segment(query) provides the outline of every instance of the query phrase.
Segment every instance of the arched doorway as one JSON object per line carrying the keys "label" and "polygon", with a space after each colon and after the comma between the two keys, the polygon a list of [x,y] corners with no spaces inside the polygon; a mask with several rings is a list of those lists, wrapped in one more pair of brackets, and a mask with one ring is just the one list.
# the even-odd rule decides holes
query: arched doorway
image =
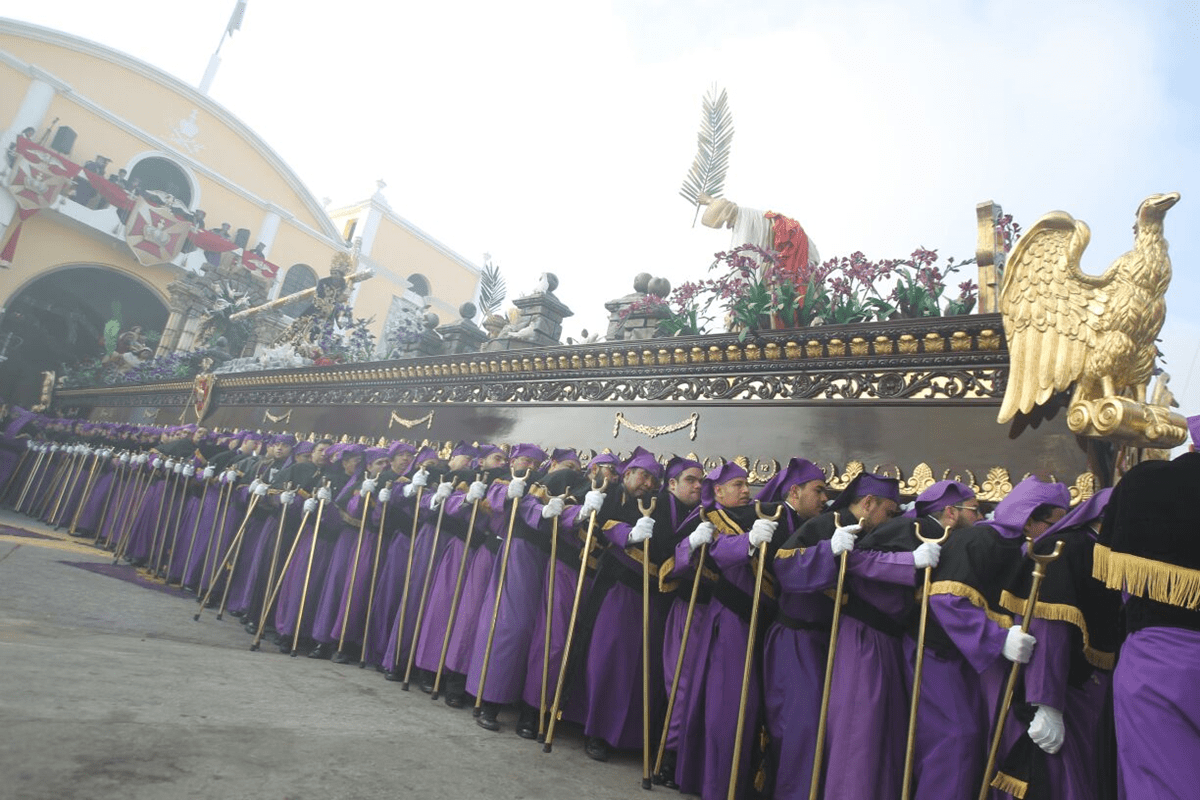
{"label": "arched doorway", "polygon": [[168,318],[168,308],[160,297],[143,283],[109,268],[90,266],[76,266],[45,273],[11,297],[0,325],[0,346],[7,342],[6,357],[0,365],[0,382],[8,399],[22,404],[35,402],[40,393],[40,373],[48,369],[61,375],[65,367],[105,355],[113,346],[114,333],[140,326],[148,334],[161,332]]}
{"label": "arched doorway", "polygon": [[[285,297],[316,286],[318,279],[315,271],[307,264],[299,263],[289,268],[282,283],[279,296]],[[291,302],[281,307],[281,311],[291,317],[298,317],[313,301],[309,299]]]}
{"label": "arched doorway", "polygon": [[151,156],[138,161],[131,169],[128,176],[130,183],[136,178],[140,189],[166,192],[176,198],[185,207],[191,210],[193,198],[192,182],[182,168],[167,158]]}

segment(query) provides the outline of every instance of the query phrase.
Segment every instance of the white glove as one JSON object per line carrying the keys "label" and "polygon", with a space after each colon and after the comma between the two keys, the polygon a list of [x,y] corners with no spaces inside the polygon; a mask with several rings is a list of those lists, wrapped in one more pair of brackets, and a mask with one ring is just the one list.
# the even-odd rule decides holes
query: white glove
{"label": "white glove", "polygon": [[761,545],[770,542],[778,525],[778,521],[766,519],[756,519],[751,528],[749,535],[749,542],[752,548],[756,549]]}
{"label": "white glove", "polygon": [[326,487],[322,487],[317,490],[316,497],[319,501],[330,502],[332,501],[332,495],[330,490]]}
{"label": "white glove", "polygon": [[453,492],[453,484],[449,481],[439,483],[439,484],[435,492],[432,502],[434,507],[444,501]]}
{"label": "white glove", "polygon": [[227,484],[231,484],[235,481],[236,477],[236,472],[231,469],[225,471],[222,475],[222,482]]}
{"label": "white glove", "polygon": [[377,486],[377,481],[371,477],[363,480],[360,489],[360,494],[366,495],[374,492]]}
{"label": "white glove", "polygon": [[50,447],[50,452],[52,453],[57,452],[60,448],[58,444],[52,444]]}
{"label": "white glove", "polygon": [[428,472],[424,469],[420,469],[412,476],[411,484],[415,486],[422,487],[427,486],[428,480]]}
{"label": "white glove", "polygon": [[260,482],[253,492],[256,496],[261,497],[266,496],[268,492],[269,485],[265,483]]}
{"label": "white glove", "polygon": [[915,569],[923,569],[937,566],[940,558],[940,544],[932,542],[923,542],[914,552],[914,565]]}
{"label": "white glove", "polygon": [[1033,636],[1021,630],[1019,626],[1014,625],[1008,629],[1007,637],[1002,650],[1003,656],[1010,661],[1018,663],[1026,664],[1030,661],[1036,640]]}
{"label": "white glove", "polygon": [[688,536],[689,548],[693,551],[703,545],[710,544],[713,540],[715,528],[711,522],[705,521],[700,523],[694,531]]}
{"label": "white glove", "polygon": [[184,469],[184,462],[180,461],[181,462],[176,462],[173,468],[173,472],[177,475],[182,474]]}
{"label": "white glove", "polygon": [[183,469],[183,475],[186,477],[193,477],[195,473],[195,467],[191,464],[186,464]]}
{"label": "white glove", "polygon": [[551,497],[542,508],[541,515],[543,519],[547,519],[561,515],[564,507],[564,502],[562,498],[558,497]]}
{"label": "white glove", "polygon": [[291,505],[295,499],[296,495],[296,491],[286,491],[280,494],[279,499],[282,506],[287,507]]}
{"label": "white glove", "polygon": [[139,454],[137,460],[139,465],[144,465],[149,462],[149,454],[142,453],[144,454]]}
{"label": "white glove", "polygon": [[861,530],[861,524],[854,524],[837,528],[830,540],[831,546],[831,551],[834,556],[840,556],[843,552],[852,551],[855,545],[855,537]]}
{"label": "white glove", "polygon": [[120,458],[120,463],[123,465],[127,465],[130,461],[130,454],[126,453],[123,453]]}
{"label": "white glove", "polygon": [[303,512],[306,514],[311,514],[317,510],[318,502],[315,497],[310,497],[305,500],[303,507]]}
{"label": "white glove", "polygon": [[159,458],[155,458],[152,464],[153,468],[156,470],[162,467],[164,462]]}
{"label": "white glove", "polygon": [[405,498],[409,498],[413,497],[419,487],[411,481],[403,485],[402,493]]}
{"label": "white glove", "polygon": [[482,481],[473,481],[469,487],[465,498],[467,502],[475,502],[480,500],[485,496],[487,487]]}
{"label": "white glove", "polygon": [[256,493],[257,489],[261,482],[260,480],[256,478],[250,484],[248,488],[249,492],[252,494]]}
{"label": "white glove", "polygon": [[587,492],[581,511],[584,515],[599,511],[605,501],[606,495],[593,489]]}
{"label": "white glove", "polygon": [[1035,715],[1028,728],[1028,733],[1031,740],[1045,752],[1052,755],[1057,753],[1064,743],[1065,731],[1062,712],[1049,706],[1039,704]]}
{"label": "white glove", "polygon": [[526,488],[526,483],[524,479],[514,477],[508,485],[507,490],[507,495],[508,499],[519,499],[524,495]]}
{"label": "white glove", "polygon": [[207,481],[212,479],[215,474],[215,467],[211,465],[205,467],[202,473],[202,478]]}
{"label": "white glove", "polygon": [[636,521],[627,539],[627,544],[635,544],[644,542],[652,537],[655,520],[651,517],[643,516]]}

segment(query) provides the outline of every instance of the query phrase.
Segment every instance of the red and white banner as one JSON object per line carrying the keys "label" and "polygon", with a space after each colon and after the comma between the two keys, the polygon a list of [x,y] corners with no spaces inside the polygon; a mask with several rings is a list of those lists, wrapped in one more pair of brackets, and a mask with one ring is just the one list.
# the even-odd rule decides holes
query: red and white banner
{"label": "red and white banner", "polygon": [[45,208],[50,207],[66,187],[70,186],[81,168],[54,151],[37,144],[20,135],[16,142],[16,158],[8,179],[7,187],[18,206],[17,219],[0,254],[0,266],[11,267],[21,229],[25,220]]}
{"label": "red and white banner", "polygon": [[267,261],[253,251],[248,251],[243,254],[242,259],[243,266],[250,272],[260,278],[269,282],[275,280],[278,270],[278,266]]}
{"label": "red and white banner", "polygon": [[126,241],[138,261],[145,266],[168,263],[178,255],[192,230],[192,224],[175,216],[168,209],[151,206],[144,198],[139,197],[126,224]]}

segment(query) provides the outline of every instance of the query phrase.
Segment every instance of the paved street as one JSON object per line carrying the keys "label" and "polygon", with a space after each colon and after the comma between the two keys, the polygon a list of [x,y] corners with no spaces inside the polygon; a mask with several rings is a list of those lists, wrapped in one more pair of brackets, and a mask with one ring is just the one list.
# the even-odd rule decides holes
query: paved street
{"label": "paved street", "polygon": [[[191,619],[198,606],[192,599],[87,570],[111,563],[111,558],[8,511],[0,512],[0,662],[0,798],[120,798],[124,800],[171,798],[276,798],[336,800],[343,798],[640,798],[640,753],[621,754],[605,765],[585,757],[579,730],[563,729],[551,754],[513,734],[514,713],[502,713],[503,732],[490,734],[475,725],[469,710],[454,711],[415,689],[407,693],[372,670],[280,655],[273,646],[250,653],[250,638],[233,618],[218,622],[210,609],[198,624]],[[661,798],[681,796],[659,788],[654,793]],[[13,528],[54,538],[34,538]]]}

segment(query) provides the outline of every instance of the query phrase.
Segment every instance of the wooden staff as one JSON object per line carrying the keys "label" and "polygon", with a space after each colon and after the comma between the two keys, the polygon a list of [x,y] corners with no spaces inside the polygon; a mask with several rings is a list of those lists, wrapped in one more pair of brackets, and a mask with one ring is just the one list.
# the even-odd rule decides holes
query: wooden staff
{"label": "wooden staff", "polygon": [[[750,618],[738,715],[735,731],[733,755],[727,796],[728,800],[735,800],[737,793],[737,786],[745,722],[745,717],[757,630],[757,624],[767,552],[767,541],[758,545],[758,560],[756,568],[755,586]],[[777,506],[774,515],[767,515],[762,511],[761,502],[756,501],[755,508],[758,519],[777,521],[782,514],[782,505]]]}
{"label": "wooden staff", "polygon": [[[272,596],[272,587],[275,582],[275,570],[281,545],[288,508],[288,505],[282,505],[270,564],[265,589],[265,595]],[[267,599],[263,604],[254,642],[251,649],[256,650],[270,612],[271,600]],[[293,484],[289,482],[285,485],[284,493],[290,492]],[[294,550],[294,546],[290,549]]]}
{"label": "wooden staff", "polygon": [[[178,495],[178,508],[176,508],[174,493],[169,507],[158,558],[155,567],[154,576],[159,576],[162,571],[162,558],[167,558],[167,577],[169,578],[170,565],[174,558],[182,515],[186,504],[188,477],[182,471],[176,475],[176,491]],[[174,530],[168,538],[167,531],[170,529]],[[166,544],[169,537],[170,547]]]}
{"label": "wooden staff", "polygon": [[[118,456],[117,464],[114,468],[112,476],[101,512],[96,525],[96,535],[93,541],[93,547],[99,547],[99,543],[104,531],[105,522],[107,521],[107,516],[115,486],[119,483],[122,476],[123,471],[117,471],[120,463]],[[113,457],[111,451],[109,457]]]}
{"label": "wooden staff", "polygon": [[406,620],[406,611],[411,582],[411,577],[414,553],[419,524],[420,501],[425,487],[419,485],[416,490],[413,518],[409,547],[407,554],[405,571],[400,608],[396,623],[396,641],[393,659],[393,671],[399,667],[403,636]]}
{"label": "wooden staff", "polygon": [[89,501],[96,482],[96,473],[101,460],[100,451],[96,451],[94,459],[87,478],[85,481],[80,497],[68,528],[68,535],[74,536],[77,528],[78,521],[84,508]]}
{"label": "wooden staff", "polygon": [[81,474],[90,454],[86,452],[82,453],[77,452],[72,454],[72,460],[64,477],[57,500],[47,522],[53,525],[56,530],[60,527],[59,519],[61,511],[65,511],[64,500],[70,497]]}
{"label": "wooden staff", "polygon": [[[651,744],[650,715],[650,571],[651,567],[650,546],[650,538],[643,540],[642,591],[642,657],[643,721],[643,767],[642,788],[649,791],[652,787],[650,754]],[[652,497],[649,506],[644,506],[639,497],[638,506],[643,518],[648,518],[653,514],[657,503],[657,497]]]}
{"label": "wooden staff", "polygon": [[[563,651],[554,699],[550,712],[543,749],[546,754],[552,752],[553,738],[562,698],[570,651],[586,574],[587,562],[593,539],[597,510],[592,510],[589,516],[589,521],[581,556],[581,561],[568,629]],[[610,480],[605,476],[598,485],[593,478],[592,490],[604,493]]]}
{"label": "wooden staff", "polygon": [[[482,706],[490,658],[506,575],[516,517],[518,512],[521,498],[513,498],[509,522],[502,555],[488,637],[486,641],[475,706],[475,715],[479,716]],[[528,478],[531,470],[527,469],[523,475],[519,476],[514,472],[513,479],[523,481]]]}
{"label": "wooden staff", "polygon": [[[923,667],[924,650],[931,584],[932,567],[923,568],[923,588],[922,592],[911,701],[906,747],[904,774],[902,788],[902,800],[910,800],[915,737]],[[936,539],[922,536],[918,523],[915,533],[917,539],[923,543],[942,544],[948,537],[950,529],[944,526],[942,535]]]}
{"label": "wooden staff", "polygon": [[[431,698],[435,702],[439,696],[440,685],[459,602],[466,569],[471,552],[470,544],[477,517],[480,499],[475,499],[472,504],[472,511],[466,533],[464,538],[463,551],[456,577],[456,582],[436,672]],[[477,482],[482,480],[482,474],[477,474],[476,478]]]}
{"label": "wooden staff", "polygon": [[185,557],[180,577],[180,588],[182,592],[186,576],[187,566],[193,554],[200,521],[203,514],[204,506],[212,479],[204,479],[204,486],[200,500],[197,509],[187,553]]}
{"label": "wooden staff", "polygon": [[235,567],[240,552],[243,536],[252,513],[257,504],[259,495],[252,494],[242,522],[231,542],[226,554],[220,561],[215,574],[201,602],[200,608],[194,616],[194,621],[198,621],[203,610],[207,605],[213,593],[220,573],[228,569],[230,576],[226,578],[220,606],[217,615],[218,621],[222,617],[231,582],[232,572]]}
{"label": "wooden staff", "polygon": [[[366,491],[362,496],[363,507],[356,542],[346,594],[346,600],[342,617],[342,624],[339,639],[337,653],[341,655],[343,651],[346,631],[348,627],[350,610],[354,593],[358,562],[361,551],[361,546],[370,505],[371,493]],[[366,471],[364,480],[372,480],[370,473]]]}
{"label": "wooden staff", "polygon": [[[823,748],[826,732],[828,712],[843,594],[849,550],[840,553],[839,568],[830,633],[830,640],[822,698],[814,757],[809,800],[818,800],[820,794],[821,770],[823,758]],[[834,511],[835,528],[841,528],[840,511]]]}
{"label": "wooden staff", "polygon": [[0,493],[0,500],[7,497],[18,475],[28,456],[30,449],[27,445],[23,451],[21,457],[18,461],[17,465],[7,480],[3,489]]}
{"label": "wooden staff", "polygon": [[[549,674],[549,665],[555,595],[555,587],[557,552],[557,546],[559,527],[559,515],[554,515],[552,522],[552,527],[550,543],[551,547],[549,565],[543,658],[542,676],[540,691],[538,730],[538,740],[544,742],[545,734],[545,720],[547,709],[547,701]],[[562,501],[567,495],[556,496]]]}
{"label": "wooden staff", "polygon": [[150,473],[145,476],[145,482],[141,480],[142,476],[140,470],[134,477],[134,485],[132,494],[137,496],[136,503],[129,505],[122,521],[122,531],[117,547],[114,553],[114,566],[125,555],[131,538],[133,526],[144,508],[153,484],[154,475],[156,471],[152,466]]}
{"label": "wooden staff", "polygon": [[[94,457],[95,453],[89,449],[85,448],[74,474],[63,497],[60,501],[60,507],[55,510],[51,520],[56,530],[61,527],[68,513],[75,490],[80,484],[80,480],[84,475],[89,459],[95,461]],[[81,509],[83,502],[83,494],[81,490],[80,500],[75,504],[76,510]],[[86,479],[84,485],[86,489]]]}
{"label": "wooden staff", "polygon": [[[26,496],[28,497],[30,507],[34,506],[37,494],[50,468],[50,464],[54,464],[54,453],[50,452],[49,445],[42,445],[41,457],[34,465],[34,469],[30,470],[29,480],[25,482],[25,488],[17,502],[17,512],[25,503]],[[28,515],[29,509],[24,511]]]}
{"label": "wooden staff", "polygon": [[[999,749],[1003,735],[1004,726],[1011,704],[1017,680],[1022,666],[1021,662],[1013,662],[1010,671],[996,720],[983,781],[979,795],[979,800],[986,800],[992,787],[992,774],[995,769]],[[1041,584],[1046,572],[1046,566],[1056,560],[1061,554],[1065,543],[1059,540],[1051,554],[1042,556],[1035,553],[1033,540],[1029,539],[1028,554],[1035,563],[1030,592],[1024,607],[1020,628],[1022,632],[1028,633],[1036,607]]]}
{"label": "wooden staff", "polygon": [[58,452],[63,453],[63,459],[55,470],[53,476],[41,486],[38,489],[31,507],[38,509],[31,516],[40,517],[45,515],[55,495],[55,490],[63,481],[66,473],[73,463],[74,453],[66,453],[66,447],[61,447]]}
{"label": "wooden staff", "polygon": [[370,580],[362,647],[362,656],[359,663],[360,669],[365,668],[367,664],[366,659],[367,649],[370,639],[370,622],[377,580],[377,575],[385,529],[387,512],[389,503],[381,501],[381,517],[378,529],[377,540],[372,562],[372,571]]}
{"label": "wooden staff", "polygon": [[445,502],[448,498],[444,498],[440,504],[429,556],[420,592],[417,615],[412,637],[412,644],[410,648],[404,677],[401,687],[403,691],[408,691],[411,674],[415,659],[415,654],[421,630],[429,583],[434,563],[438,552],[437,548],[444,516]]}
{"label": "wooden staff", "polygon": [[37,450],[37,455],[25,482],[14,509],[19,512],[34,481],[46,458],[47,451],[45,446],[39,446]]}
{"label": "wooden staff", "polygon": [[691,590],[682,633],[679,653],[677,657],[671,688],[668,698],[667,708],[657,753],[654,769],[654,776],[661,776],[669,732],[669,728],[682,671],[692,622],[703,570],[703,566],[707,553],[708,544],[702,544],[700,550]]}
{"label": "wooden staff", "polygon": [[[216,557],[220,550],[226,525],[234,487],[234,477],[224,483],[219,491],[218,504],[214,511],[213,525],[210,535],[196,588],[197,602],[200,602],[205,587],[212,584],[216,575]],[[224,503],[222,508],[222,499]]]}
{"label": "wooden staff", "polygon": [[[298,546],[303,530],[309,519],[310,512],[305,511],[300,524],[278,576],[269,592],[255,638],[250,648],[252,652],[258,650],[265,627],[265,622],[271,609],[276,603],[283,580],[286,575]],[[282,510],[286,513],[286,507]]]}
{"label": "wooden staff", "polygon": [[136,465],[136,455],[127,453],[122,456],[129,456],[129,461],[122,461],[120,456],[115,466],[113,483],[110,487],[110,502],[113,495],[113,488],[115,484],[118,508],[113,510],[112,519],[107,516],[112,507],[107,503],[98,527],[103,531],[107,524],[108,529],[105,538],[104,549],[109,550],[115,553],[120,536],[120,521],[122,517],[122,510],[128,511],[128,503],[122,504],[122,498],[126,495],[129,484],[133,477],[132,470]]}
{"label": "wooden staff", "polygon": [[[290,656],[296,658],[304,611],[315,553],[318,534],[321,524],[323,512],[326,501],[322,496],[319,501],[305,574],[305,578],[302,590],[299,608],[296,620],[292,646]],[[323,488],[329,489],[331,482],[327,480]]]}
{"label": "wooden staff", "polygon": [[171,479],[174,475],[173,466],[173,462],[169,461],[164,466],[166,473],[163,479],[162,493],[160,495],[159,505],[156,517],[153,536],[150,546],[150,558],[152,559],[158,542],[162,519],[162,514]]}

